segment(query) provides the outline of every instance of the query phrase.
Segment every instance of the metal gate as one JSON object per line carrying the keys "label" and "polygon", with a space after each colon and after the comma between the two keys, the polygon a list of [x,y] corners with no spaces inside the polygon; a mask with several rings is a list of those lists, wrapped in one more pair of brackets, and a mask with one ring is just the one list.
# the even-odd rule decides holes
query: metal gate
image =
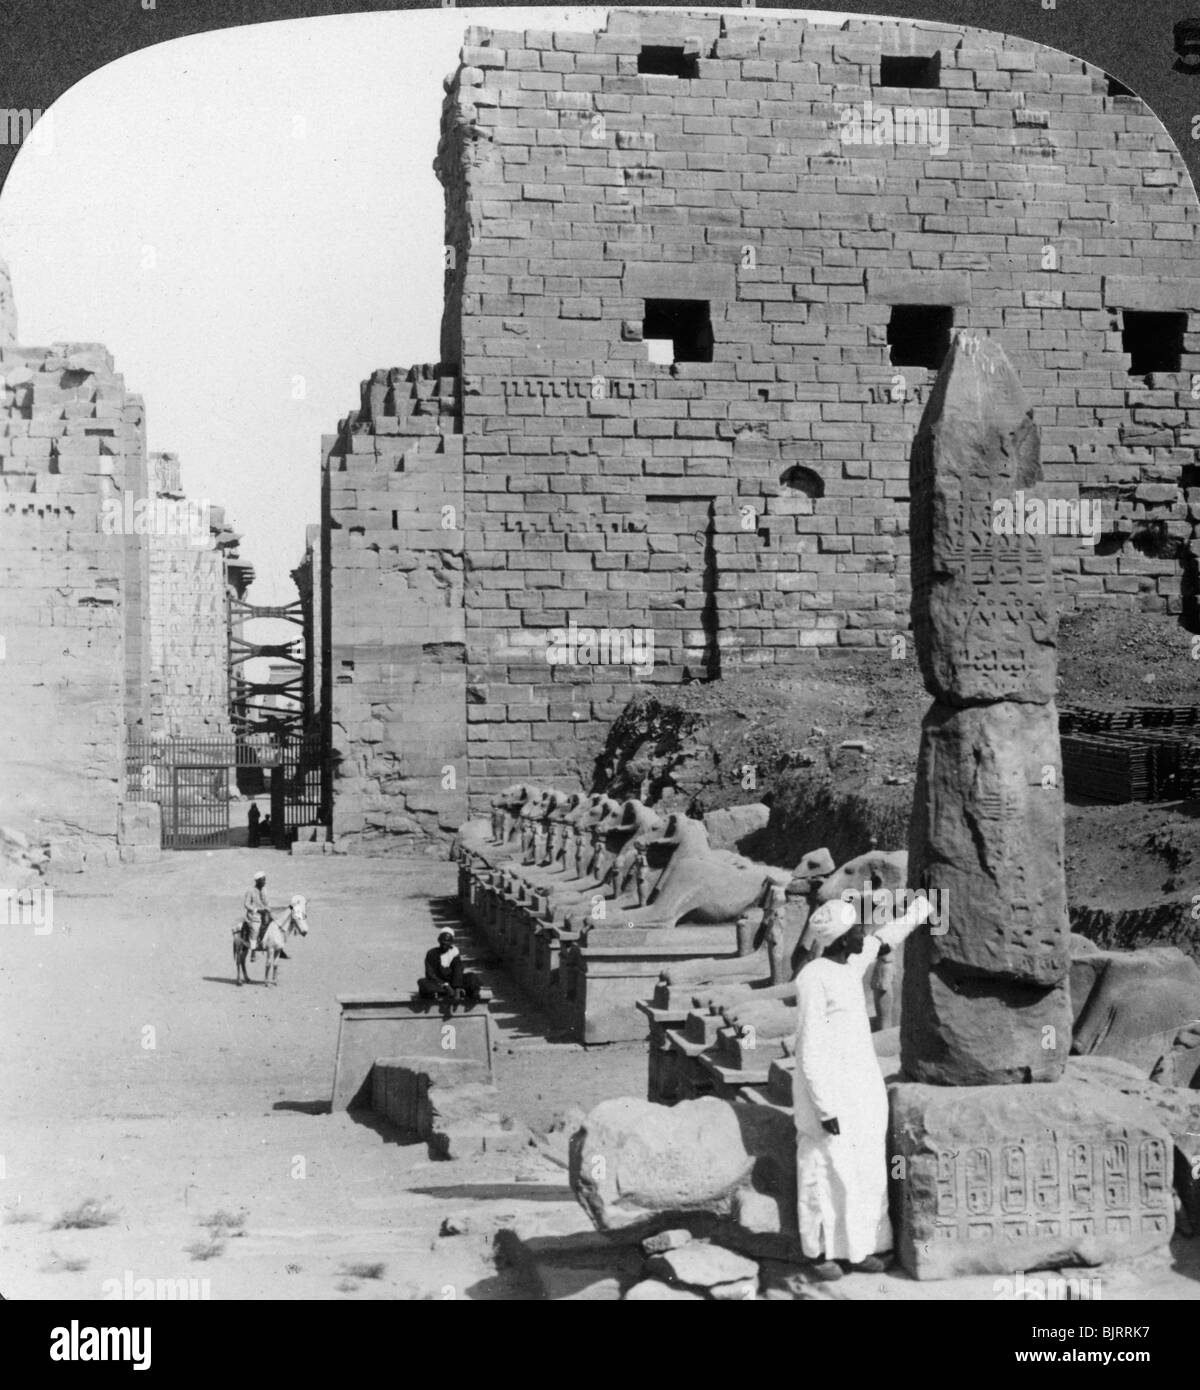
{"label": "metal gate", "polygon": [[177,764],[171,768],[171,800],[163,809],[163,846],[170,849],[209,849],[226,845],[229,840],[228,766],[224,764]]}
{"label": "metal gate", "polygon": [[326,761],[320,739],[239,733],[232,736],[130,738],[127,743],[126,774],[126,800],[158,802],[162,809],[163,847],[173,849],[210,849],[231,844],[230,808],[245,808],[236,795],[262,796],[274,782],[283,798],[281,821],[290,839],[298,827],[320,823]]}
{"label": "metal gate", "polygon": [[322,746],[318,737],[288,741],[283,744],[281,750],[284,785],[284,823],[289,829],[318,824],[321,815],[324,760],[322,756]]}

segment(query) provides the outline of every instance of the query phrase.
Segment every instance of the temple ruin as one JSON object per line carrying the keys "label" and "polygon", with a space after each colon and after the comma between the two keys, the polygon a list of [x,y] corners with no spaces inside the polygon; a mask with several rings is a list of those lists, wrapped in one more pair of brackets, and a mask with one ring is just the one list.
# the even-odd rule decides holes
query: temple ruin
{"label": "temple ruin", "polygon": [[0,398],[0,530],[5,538],[0,569],[0,684],[6,716],[0,738],[0,821],[6,853],[35,846],[57,873],[159,853],[159,790],[152,770],[146,777],[144,749],[168,736],[204,737],[230,735],[227,605],[230,594],[243,594],[254,572],[238,558],[238,538],[219,507],[186,497],[176,456],[147,453],[143,401],[129,391],[104,346],[84,343],[20,346],[7,269],[0,280],[2,394]]}
{"label": "temple ruin", "polygon": [[979,29],[854,20],[839,29],[771,16],[613,13],[599,33],[471,29],[446,93],[436,167],[446,193],[445,302],[439,364],[373,372],[355,409],[323,443],[322,539],[328,739],[336,767],[333,832],[348,845],[443,833],[509,783],[532,778],[588,787],[601,730],[637,687],[796,665],[863,649],[908,658],[908,452],[953,329],[985,333],[1001,346],[1035,404],[1047,490],[1065,517],[1098,521],[1094,545],[1071,533],[1050,540],[1056,600],[1064,609],[1100,603],[1195,617],[1198,492],[1191,374],[1200,371],[1198,205],[1183,162],[1151,110],[1100,71],[1064,53]]}

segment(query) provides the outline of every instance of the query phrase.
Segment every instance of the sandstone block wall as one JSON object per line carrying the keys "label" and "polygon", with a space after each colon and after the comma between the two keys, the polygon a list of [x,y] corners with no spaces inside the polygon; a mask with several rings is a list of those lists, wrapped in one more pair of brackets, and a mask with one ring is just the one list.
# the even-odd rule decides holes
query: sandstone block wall
{"label": "sandstone block wall", "polygon": [[[205,531],[155,529],[144,539],[150,574],[149,634],[150,656],[149,699],[149,729],[152,734],[221,735],[230,731],[226,581],[226,548],[222,547],[223,509],[209,507]],[[155,497],[187,506],[174,455],[152,454],[149,459],[156,478]],[[197,519],[204,519],[198,502],[192,501]]]}
{"label": "sandstone block wall", "polygon": [[102,503],[120,498],[126,486],[136,491],[144,474],[143,409],[139,398],[128,393],[107,352],[95,344],[57,344],[49,348],[4,347],[0,353],[0,615],[3,658],[0,662],[0,819],[51,845],[52,867],[79,868],[89,861],[116,862],[117,806],[123,790],[126,705],[126,592],[131,538],[102,529]]}
{"label": "sandstone block wall", "polygon": [[[448,201],[447,237],[463,269],[449,279],[447,343],[461,341],[468,545],[468,668],[495,718],[471,723],[473,792],[556,762],[573,734],[568,686],[581,686],[585,714],[607,714],[630,694],[628,670],[548,669],[496,654],[507,626],[539,633],[567,622],[648,626],[664,636],[653,679],[795,663],[835,647],[885,646],[907,622],[907,478],[910,447],[933,370],[893,366],[886,335],[894,306],[939,306],[1003,344],[1036,408],[1048,480],[1067,497],[1101,494],[1121,513],[1106,555],[1064,538],[1056,558],[1068,597],[1179,608],[1182,562],[1134,549],[1134,527],[1160,519],[1170,540],[1192,542],[1184,470],[1194,465],[1197,419],[1189,372],[1200,367],[1200,324],[1188,323],[1179,374],[1135,380],[1122,347],[1122,310],[1189,309],[1200,292],[1196,200],[1183,164],[1156,118],[1136,99],[1108,97],[1105,75],[1064,54],[980,31],[866,22],[835,29],[773,19],[614,15],[599,34],[471,32],[446,105],[442,177],[466,188]],[[654,298],[707,303],[713,361],[652,365],[638,331]],[[919,144],[844,144],[840,114],[867,104],[943,111],[950,122],[945,155]],[[882,58],[937,55],[936,87],[883,87]],[[639,54],[669,45],[694,58],[694,77],[639,75]],[[593,378],[609,386],[604,400],[591,399]]]}
{"label": "sandstone block wall", "polygon": [[[511,780],[589,781],[598,730],[641,682],[715,677],[738,669],[780,668],[862,647],[889,655],[892,635],[908,627],[908,456],[936,367],[911,364],[896,335],[914,312],[936,338],[967,326],[1000,342],[1034,405],[1049,492],[1101,504],[1103,539],[1092,549],[1070,535],[1054,541],[1055,580],[1065,606],[1098,602],[1195,615],[1200,483],[1192,373],[1200,373],[1198,207],[1185,167],[1159,122],[1138,99],[1110,93],[1106,75],[1065,54],[979,29],[853,20],[841,29],[764,16],[615,13],[597,34],[471,29],[446,95],[437,168],[445,189],[447,262],[440,372],[459,375],[460,406],[441,465],[449,489],[461,450],[465,574],[462,592],[468,782],[474,807]],[[547,643],[570,625],[653,633],[653,666],[547,664]],[[358,768],[357,809],[392,805],[374,776],[376,727],[345,725],[344,754]],[[334,632],[347,614],[336,593],[362,594],[362,552],[333,532]],[[1148,370],[1129,332],[1140,314],[1184,314],[1184,320],[1141,320],[1179,350]],[[410,641],[409,690],[440,678],[437,661]],[[900,112],[917,141],[873,141]],[[370,629],[385,648],[406,636],[395,616]],[[680,335],[672,362],[662,358],[668,310]],[[846,142],[856,118],[868,142]]]}
{"label": "sandstone block wall", "polygon": [[321,529],[319,525],[311,525],[306,528],[303,560],[290,572],[301,603],[303,618],[302,634],[305,654],[304,677],[304,702],[306,711],[310,716],[320,709],[322,701],[321,682],[322,663],[320,656],[323,625],[323,589],[321,567]]}
{"label": "sandstone block wall", "polygon": [[[228,730],[225,585],[238,542],[219,508],[212,508],[210,533],[202,546],[188,546],[188,536],[160,527],[156,500],[183,498],[174,455],[147,455],[143,401],[128,391],[104,346],[82,342],[30,348],[15,345],[16,322],[8,271],[0,262],[0,710],[0,824],[49,849],[50,874],[118,861],[128,740],[158,733],[218,734]],[[0,888],[9,869],[0,854]],[[141,813],[126,811],[124,829]]]}
{"label": "sandstone block wall", "polygon": [[464,651],[462,439],[454,431],[458,407],[455,378],[428,367],[377,373],[364,385],[362,407],[326,445],[323,504],[328,546],[330,637],[328,651],[330,731],[334,760],[334,834],[363,843],[451,830],[465,818],[466,705]]}

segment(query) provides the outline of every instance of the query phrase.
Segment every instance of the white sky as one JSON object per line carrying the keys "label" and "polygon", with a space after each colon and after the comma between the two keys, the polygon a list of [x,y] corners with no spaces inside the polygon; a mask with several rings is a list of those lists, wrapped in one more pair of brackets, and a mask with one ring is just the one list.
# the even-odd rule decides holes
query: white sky
{"label": "white sky", "polygon": [[[0,199],[0,251],[11,267],[22,344],[86,341],[105,343],[129,387],[146,399],[149,448],[178,452],[188,495],[223,505],[258,576],[249,598],[260,605],[294,598],[288,572],[302,557],[305,525],[319,521],[320,437],[359,402],[359,383],[374,369],[437,360],[442,290],[443,194],[431,168],[438,141],[443,77],[455,69],[465,27],[590,29],[602,26],[606,9],[464,9],[331,17],[246,26],[157,45],[102,68],[67,92],[19,153]],[[845,16],[827,11],[810,17],[838,24]]]}

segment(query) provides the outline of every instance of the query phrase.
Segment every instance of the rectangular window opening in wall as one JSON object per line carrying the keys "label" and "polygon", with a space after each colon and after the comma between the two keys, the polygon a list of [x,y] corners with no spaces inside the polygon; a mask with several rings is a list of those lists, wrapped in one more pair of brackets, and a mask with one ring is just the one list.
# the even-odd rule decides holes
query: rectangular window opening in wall
{"label": "rectangular window opening in wall", "polygon": [[1187,328],[1187,314],[1183,312],[1156,312],[1123,310],[1122,349],[1130,358],[1129,376],[1141,377],[1156,372],[1176,372],[1180,370],[1184,335]]}
{"label": "rectangular window opening in wall", "polygon": [[683,48],[659,45],[648,45],[642,47],[638,54],[637,70],[639,74],[665,76],[688,79],[699,77],[697,54],[686,54]]}
{"label": "rectangular window opening in wall", "polygon": [[892,307],[887,333],[891,364],[898,367],[911,366],[939,369],[949,348],[954,312],[952,306],[932,305],[896,305]]}
{"label": "rectangular window opening in wall", "polygon": [[940,84],[940,52],[925,56],[882,56],[880,62],[880,86],[916,89],[929,89],[938,88]]}
{"label": "rectangular window opening in wall", "polygon": [[399,530],[399,513],[397,510],[393,510],[391,514],[391,526],[393,530]]}
{"label": "rectangular window opening in wall", "polygon": [[713,338],[709,302],[700,300],[646,300],[643,321],[643,339],[647,347],[648,360],[653,363],[668,364],[683,362],[711,362],[713,358]]}

